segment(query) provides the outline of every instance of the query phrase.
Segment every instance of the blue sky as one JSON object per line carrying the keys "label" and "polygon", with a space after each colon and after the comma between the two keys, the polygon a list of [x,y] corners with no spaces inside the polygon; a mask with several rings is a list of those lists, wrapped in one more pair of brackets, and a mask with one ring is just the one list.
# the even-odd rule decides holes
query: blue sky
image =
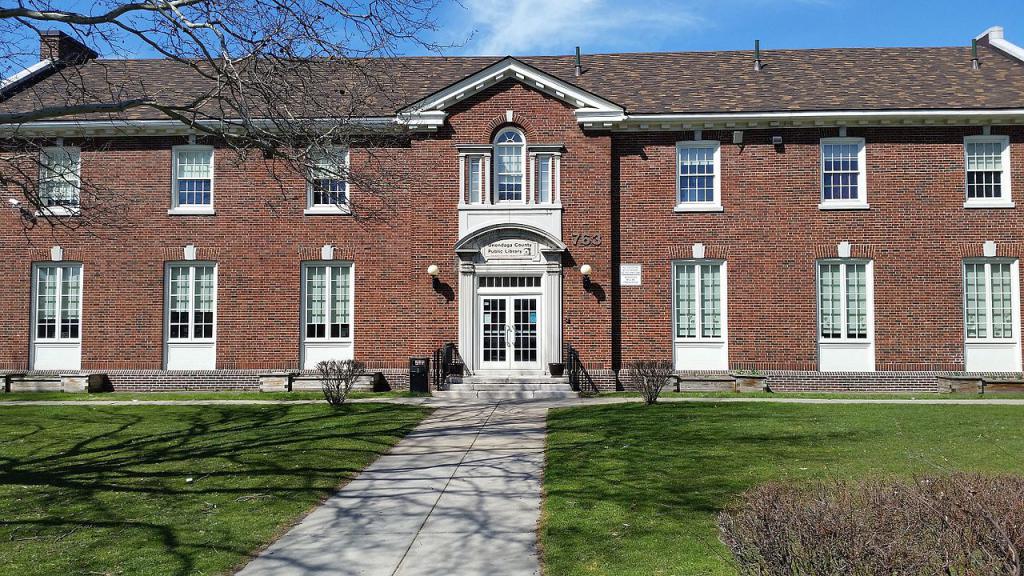
{"label": "blue sky", "polygon": [[671,51],[751,49],[756,37],[764,48],[969,45],[971,38],[994,24],[1004,26],[1008,40],[1024,46],[1024,2],[1020,0],[929,0],[680,0],[676,1],[582,0],[462,0],[444,7],[437,17],[442,28],[437,35],[439,41],[462,44],[448,53],[493,55],[570,54],[578,44],[585,53],[632,51]]}

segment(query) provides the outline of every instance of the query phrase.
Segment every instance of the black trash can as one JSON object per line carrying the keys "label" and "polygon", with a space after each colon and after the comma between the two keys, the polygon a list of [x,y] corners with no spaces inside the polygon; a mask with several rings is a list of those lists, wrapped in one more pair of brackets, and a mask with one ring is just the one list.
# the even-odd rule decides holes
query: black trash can
{"label": "black trash can", "polygon": [[410,357],[409,362],[410,392],[416,392],[425,393],[429,392],[429,365],[430,361],[429,357]]}

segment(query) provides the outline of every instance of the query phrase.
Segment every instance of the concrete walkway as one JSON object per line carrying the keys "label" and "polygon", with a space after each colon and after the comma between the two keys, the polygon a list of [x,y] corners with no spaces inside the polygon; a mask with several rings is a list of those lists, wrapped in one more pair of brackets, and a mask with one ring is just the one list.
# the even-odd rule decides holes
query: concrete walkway
{"label": "concrete walkway", "polygon": [[483,575],[530,576],[539,574],[536,527],[539,518],[545,434],[545,408],[528,404],[465,404],[438,409],[393,448],[240,571],[241,576],[343,575],[402,576],[425,575],[458,576]]}

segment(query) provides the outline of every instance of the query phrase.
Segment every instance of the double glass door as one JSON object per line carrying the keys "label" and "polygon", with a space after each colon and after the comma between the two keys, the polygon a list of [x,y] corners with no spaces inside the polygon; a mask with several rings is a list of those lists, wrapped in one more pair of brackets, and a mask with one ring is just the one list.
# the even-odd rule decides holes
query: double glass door
{"label": "double glass door", "polygon": [[538,370],[542,368],[540,360],[539,303],[540,297],[532,295],[497,295],[480,297],[480,347],[481,369],[500,370]]}

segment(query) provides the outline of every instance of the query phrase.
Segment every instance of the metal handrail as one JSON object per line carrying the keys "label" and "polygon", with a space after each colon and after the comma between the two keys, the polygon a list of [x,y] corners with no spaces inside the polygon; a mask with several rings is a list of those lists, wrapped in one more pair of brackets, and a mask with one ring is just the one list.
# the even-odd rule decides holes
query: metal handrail
{"label": "metal handrail", "polygon": [[454,375],[464,375],[468,373],[468,369],[455,344],[449,342],[434,351],[433,357],[434,367],[433,365],[434,384],[435,390],[442,390],[446,384],[449,376]]}
{"label": "metal handrail", "polygon": [[572,345],[567,343],[565,353],[566,374],[568,375],[569,383],[573,391],[586,395],[596,395],[599,391],[597,387],[582,361],[578,352]]}

